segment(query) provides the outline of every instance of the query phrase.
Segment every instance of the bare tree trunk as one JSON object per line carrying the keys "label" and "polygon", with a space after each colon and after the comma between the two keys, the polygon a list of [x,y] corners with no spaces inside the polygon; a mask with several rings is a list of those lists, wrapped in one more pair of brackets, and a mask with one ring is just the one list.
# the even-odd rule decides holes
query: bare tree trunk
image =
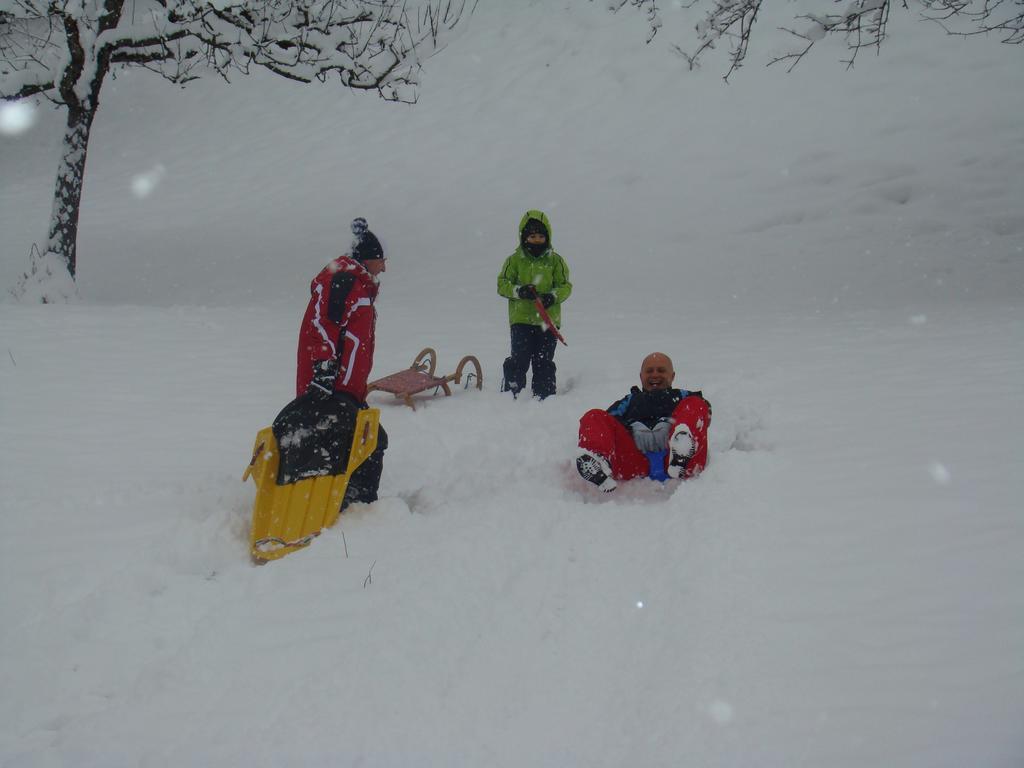
{"label": "bare tree trunk", "polygon": [[57,256],[64,262],[71,277],[75,279],[77,266],[77,235],[89,137],[96,110],[76,107],[69,107],[60,163],[56,179],[52,212],[46,252]]}
{"label": "bare tree trunk", "polygon": [[[73,300],[77,294],[75,279],[77,268],[77,234],[89,137],[96,109],[69,105],[66,128],[59,167],[56,178],[50,224],[46,247],[41,251],[33,244],[29,270],[22,275],[10,292],[21,301],[48,303],[58,303]],[[91,99],[89,103],[96,106],[97,100]]]}
{"label": "bare tree trunk", "polygon": [[[77,235],[89,138],[93,122],[99,103],[99,94],[110,64],[110,49],[101,51],[91,72],[87,72],[88,54],[82,44],[80,25],[72,15],[63,18],[70,59],[59,84],[61,100],[68,110],[66,127],[55,185],[50,225],[46,246],[41,254],[33,245],[30,270],[22,276],[12,293],[20,299],[48,303],[72,300],[77,294],[75,282],[77,267]],[[108,14],[100,23],[101,28],[110,28],[116,24],[124,0],[105,0]]]}

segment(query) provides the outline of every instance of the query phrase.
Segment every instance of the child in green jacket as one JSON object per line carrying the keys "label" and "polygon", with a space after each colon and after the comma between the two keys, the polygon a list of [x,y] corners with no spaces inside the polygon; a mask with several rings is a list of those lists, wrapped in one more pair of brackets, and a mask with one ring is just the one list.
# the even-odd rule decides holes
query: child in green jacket
{"label": "child in green jacket", "polygon": [[528,210],[519,223],[519,248],[505,260],[497,280],[497,293],[508,299],[508,309],[511,332],[511,354],[503,363],[504,376],[502,390],[512,392],[514,397],[525,388],[527,369],[533,365],[532,393],[541,400],[556,392],[556,368],[553,360],[556,343],[556,337],[546,329],[535,305],[535,300],[539,299],[557,328],[561,328],[561,304],[570,296],[572,289],[565,260],[551,248],[551,229],[548,217],[540,210]]}

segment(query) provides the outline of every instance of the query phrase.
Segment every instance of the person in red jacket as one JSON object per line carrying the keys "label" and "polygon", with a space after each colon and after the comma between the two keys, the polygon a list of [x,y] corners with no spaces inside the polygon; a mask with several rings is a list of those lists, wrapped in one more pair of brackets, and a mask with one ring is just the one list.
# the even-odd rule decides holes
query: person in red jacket
{"label": "person in red jacket", "polygon": [[589,411],[580,419],[577,465],[579,475],[605,492],[615,490],[618,480],[646,477],[662,480],[670,478],[685,479],[699,474],[706,466],[708,451],[707,431],[711,421],[711,407],[698,390],[693,392],[672,387],[675,375],[671,358],[655,351],[643,359],[640,374],[641,388],[634,386],[629,393],[605,410],[595,409]]}
{"label": "person in red jacket", "polygon": [[[376,312],[374,304],[379,288],[378,276],[386,270],[385,256],[379,240],[369,229],[365,218],[355,218],[351,225],[354,238],[349,254],[334,258],[310,283],[311,296],[300,327],[297,355],[296,393],[295,408],[283,412],[274,423],[275,435],[280,427],[285,443],[300,444],[309,430],[310,415],[323,417],[317,426],[328,435],[318,435],[319,445],[307,440],[305,446],[293,451],[294,461],[286,462],[285,448],[282,444],[282,464],[290,463],[289,472],[278,479],[286,482],[310,476],[336,473],[346,466],[358,409],[366,408],[367,385],[374,357]],[[376,500],[387,442],[386,432],[379,426],[377,450],[352,474],[343,507],[352,502],[368,503]],[[329,457],[329,470],[318,457],[324,454]],[[320,426],[325,423],[331,425],[325,430]]]}
{"label": "person in red jacket", "polygon": [[311,297],[301,324],[298,351],[296,395],[300,396],[308,392],[311,386],[327,394],[334,392],[348,393],[358,402],[365,401],[368,377],[373,363],[376,313],[374,304],[379,288],[378,275],[386,270],[386,261],[378,238],[369,230],[365,219],[357,218],[352,223],[354,238],[350,253],[333,259],[313,280],[310,287]]}

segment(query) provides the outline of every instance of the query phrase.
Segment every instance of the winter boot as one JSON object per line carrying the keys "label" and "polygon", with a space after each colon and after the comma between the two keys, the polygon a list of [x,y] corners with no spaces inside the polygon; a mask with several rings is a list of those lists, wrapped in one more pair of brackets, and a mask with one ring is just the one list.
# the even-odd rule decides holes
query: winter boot
{"label": "winter boot", "polygon": [[596,486],[602,491],[607,492],[615,490],[617,484],[611,475],[611,468],[607,460],[597,454],[584,450],[578,456],[576,460],[577,469],[581,477]]}
{"label": "winter boot", "polygon": [[686,476],[687,465],[696,452],[697,445],[688,425],[684,423],[680,423],[675,427],[669,441],[670,455],[666,473],[672,478],[681,479]]}
{"label": "winter boot", "polygon": [[503,362],[503,376],[501,387],[501,392],[511,392],[515,400],[521,391],[525,388],[526,380],[526,374],[525,369],[521,371],[516,369],[514,358],[510,357]]}

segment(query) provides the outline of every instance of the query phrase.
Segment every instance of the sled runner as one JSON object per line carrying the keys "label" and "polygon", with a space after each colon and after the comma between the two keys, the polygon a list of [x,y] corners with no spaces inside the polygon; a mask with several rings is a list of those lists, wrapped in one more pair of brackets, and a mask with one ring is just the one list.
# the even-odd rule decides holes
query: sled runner
{"label": "sled runner", "polygon": [[368,392],[379,391],[391,393],[397,398],[402,398],[404,403],[415,410],[415,405],[411,396],[429,389],[442,389],[446,397],[451,395],[450,382],[461,383],[464,369],[467,364],[471,364],[475,369],[475,373],[467,371],[465,387],[468,388],[471,379],[475,376],[477,389],[482,389],[483,384],[481,367],[477,357],[470,355],[463,357],[459,363],[455,373],[441,377],[434,376],[438,354],[431,348],[425,348],[416,357],[411,367],[369,383]]}
{"label": "sled runner", "polygon": [[259,564],[282,557],[306,546],[326,528],[331,527],[337,520],[351,474],[376,450],[380,410],[371,408],[360,410],[356,417],[354,434],[345,471],[339,474],[325,474],[279,485],[280,452],[272,427],[261,428],[256,438],[251,462],[243,474],[243,482],[251,476],[257,487],[250,534],[250,549],[253,560]]}

